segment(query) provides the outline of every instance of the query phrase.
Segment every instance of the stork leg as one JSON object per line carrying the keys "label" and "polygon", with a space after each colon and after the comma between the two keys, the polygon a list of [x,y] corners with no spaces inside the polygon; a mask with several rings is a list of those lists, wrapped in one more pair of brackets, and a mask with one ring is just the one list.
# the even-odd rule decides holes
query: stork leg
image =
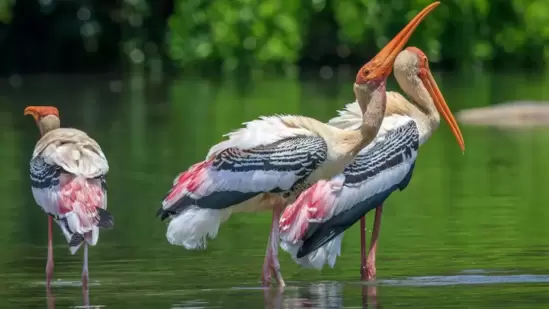
{"label": "stork leg", "polygon": [[367,280],[374,280],[376,277],[376,269],[375,262],[376,258],[377,242],[379,235],[383,205],[376,208],[373,228],[370,247],[367,259],[366,265],[367,269],[366,274]]}
{"label": "stork leg", "polygon": [[82,275],[82,287],[85,289],[87,289],[88,281],[89,277],[88,276],[88,245],[85,241],[84,246],[84,257]]}
{"label": "stork leg", "polygon": [[360,229],[361,249],[361,269],[360,267],[361,280],[367,280],[366,277],[366,244],[366,218],[367,217],[363,216],[360,221]]}
{"label": "stork leg", "polygon": [[271,278],[270,261],[272,260],[271,253],[271,239],[272,231],[270,234],[268,243],[265,256],[264,263],[262,269],[262,282],[263,286],[268,286],[270,283]]}
{"label": "stork leg", "polygon": [[88,258],[87,260],[88,255],[87,253],[88,245],[86,242],[84,245],[84,263],[82,277],[82,291],[83,303],[85,308],[90,308],[89,296],[88,281],[88,275],[87,266]]}
{"label": "stork leg", "polygon": [[278,252],[280,236],[279,222],[280,220],[283,208],[281,204],[275,208],[273,213],[272,230],[272,240],[271,244],[272,248],[272,258],[271,265],[273,273],[277,282],[279,286],[284,287],[285,283],[282,276],[280,268],[280,264],[278,258]]}
{"label": "stork leg", "polygon": [[47,299],[48,309],[55,309],[56,307],[55,301],[55,297],[51,290],[52,289],[48,287],[46,291],[47,293]]}
{"label": "stork leg", "polygon": [[277,282],[280,286],[285,286],[285,283],[282,277],[280,269],[280,264],[278,260],[279,231],[279,221],[282,211],[282,205],[278,205],[274,207],[271,228],[271,230],[267,247],[267,251],[264,262],[263,269],[262,278],[262,282],[264,286],[268,286],[270,283],[271,275],[273,274]]}
{"label": "stork leg", "polygon": [[46,269],[46,285],[48,290],[50,289],[51,285],[51,280],[53,275],[54,261],[53,256],[52,235],[53,221],[51,216],[48,216],[48,253]]}

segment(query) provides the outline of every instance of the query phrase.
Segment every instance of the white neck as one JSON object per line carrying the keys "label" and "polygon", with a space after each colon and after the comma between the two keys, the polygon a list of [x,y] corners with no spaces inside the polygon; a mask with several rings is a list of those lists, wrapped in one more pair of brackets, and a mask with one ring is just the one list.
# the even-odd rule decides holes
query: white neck
{"label": "white neck", "polygon": [[290,117],[283,120],[288,127],[305,128],[316,133],[324,139],[329,145],[329,149],[333,154],[332,158],[345,157],[354,157],[360,150],[371,142],[377,135],[381,127],[385,112],[387,100],[385,82],[375,85],[354,85],[354,90],[358,105],[360,106],[360,124],[350,130],[345,129],[323,123],[314,119],[306,117]]}
{"label": "white neck", "polygon": [[395,111],[400,111],[416,120],[420,134],[420,143],[423,144],[432,134],[438,127],[440,123],[440,116],[435,106],[432,98],[421,81],[413,70],[401,70],[395,66],[394,73],[395,77],[399,85],[404,92],[411,100],[411,102],[398,94],[399,98],[395,95],[394,103],[389,100],[388,112]]}
{"label": "white neck", "polygon": [[425,143],[430,137],[434,131],[436,131],[439,125],[440,121],[439,113],[436,109],[427,111],[413,102],[411,102],[401,95],[400,93],[391,91],[392,92],[387,92],[387,97],[388,103],[385,117],[393,115],[402,115],[407,116],[415,120],[420,134],[420,144]]}

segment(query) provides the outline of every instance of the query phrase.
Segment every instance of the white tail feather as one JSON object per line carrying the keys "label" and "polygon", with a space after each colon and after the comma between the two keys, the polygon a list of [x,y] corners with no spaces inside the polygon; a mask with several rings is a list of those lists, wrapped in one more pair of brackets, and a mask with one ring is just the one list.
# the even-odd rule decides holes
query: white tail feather
{"label": "white tail feather", "polygon": [[[91,231],[84,234],[84,238],[87,243],[91,246],[95,246],[97,244],[99,236],[99,229],[97,226],[93,226]],[[80,248],[84,242],[82,242],[77,246],[69,247],[69,249],[72,255],[74,255]]]}
{"label": "white tail feather", "polygon": [[342,240],[345,233],[341,233],[333,239],[320,248],[301,258],[296,258],[297,252],[303,243],[301,240],[297,243],[290,242],[282,240],[281,243],[281,248],[290,254],[296,263],[304,267],[309,268],[322,269],[325,264],[328,264],[332,269],[335,265],[336,259],[340,255]]}
{"label": "white tail feather", "polygon": [[166,235],[169,242],[174,245],[184,246],[187,250],[200,249],[205,249],[207,244],[207,237],[214,239],[218,232],[220,224],[229,218],[230,210],[226,209],[219,210],[213,209],[203,209],[196,206],[191,206],[170,220]]}
{"label": "white tail feather", "polygon": [[78,251],[82,244],[81,242],[78,246],[70,247],[69,248],[70,251],[73,256],[77,251]]}
{"label": "white tail feather", "polygon": [[[96,226],[92,226],[91,231],[85,233],[84,236],[85,241],[91,246],[95,246],[97,244],[99,236],[99,228]],[[56,221],[61,228],[62,232],[65,237],[67,242],[70,242],[71,238],[72,238],[73,234],[66,229],[65,224],[61,221],[57,221],[56,219]],[[73,256],[77,251],[78,251],[82,244],[81,242],[78,246],[74,246],[68,248]],[[69,213],[67,217],[67,219],[71,218],[72,216],[76,217],[76,215]]]}
{"label": "white tail feather", "polygon": [[85,239],[87,243],[91,246],[95,246],[97,244],[99,236],[99,228],[96,226],[92,226],[92,231],[85,234]]}

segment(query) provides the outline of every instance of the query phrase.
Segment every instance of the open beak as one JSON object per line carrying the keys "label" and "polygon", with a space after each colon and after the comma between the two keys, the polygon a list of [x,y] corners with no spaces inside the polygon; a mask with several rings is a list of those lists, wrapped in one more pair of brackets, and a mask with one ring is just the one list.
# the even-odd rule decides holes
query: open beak
{"label": "open beak", "polygon": [[427,74],[422,78],[422,82],[433,99],[435,106],[440,114],[441,114],[450,127],[451,130],[454,135],[455,136],[460,147],[463,152],[465,151],[464,140],[458,125],[453,115],[445,101],[430,71],[427,69]]}
{"label": "open beak", "polygon": [[[387,78],[390,74],[392,72],[393,64],[397,56],[402,50],[410,38],[412,34],[423,19],[441,3],[439,2],[434,2],[422,10],[370,61],[362,67],[357,76],[356,83],[359,84],[363,84],[368,80],[383,78]],[[368,71],[368,67],[372,66],[375,68],[371,71]]]}

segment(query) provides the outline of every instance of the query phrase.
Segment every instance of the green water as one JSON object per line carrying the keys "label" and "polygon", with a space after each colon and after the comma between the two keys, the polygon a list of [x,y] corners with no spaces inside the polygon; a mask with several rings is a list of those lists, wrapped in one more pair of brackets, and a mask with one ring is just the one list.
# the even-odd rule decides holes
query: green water
{"label": "green water", "polygon": [[[334,269],[327,268],[322,271],[299,269],[284,252],[280,253],[282,270],[288,286],[284,291],[275,290],[263,291],[259,282],[270,222],[270,213],[237,215],[223,225],[216,240],[210,241],[207,251],[193,252],[169,245],[165,237],[166,224],[155,218],[155,213],[175,176],[196,161],[202,160],[209,147],[221,139],[221,135],[239,127],[240,123],[261,115],[277,113],[299,113],[325,121],[336,114],[336,110],[352,100],[351,77],[327,81],[318,80],[268,79],[250,84],[193,79],[167,80],[157,84],[136,78],[122,82],[106,77],[46,77],[24,78],[22,87],[10,88],[4,80],[0,90],[0,172],[0,304],[10,308],[75,308],[86,303],[97,308],[408,308],[546,308],[549,302],[549,213],[548,200],[549,130],[540,129],[517,132],[462,126],[467,151],[463,155],[446,125],[442,125],[420,152],[412,182],[405,191],[393,194],[385,205],[377,259],[378,284],[368,287],[359,282],[359,234],[356,226],[346,233],[341,256]],[[58,228],[54,231],[55,262],[53,295],[47,297],[44,286],[47,236],[47,217],[32,199],[27,165],[39,134],[31,117],[22,116],[25,105],[50,105],[59,106],[63,124],[85,130],[100,143],[109,161],[109,210],[116,218],[115,229],[102,232],[98,246],[90,248],[90,277],[89,300],[84,299],[79,283],[82,259],[80,251],[72,257]],[[462,76],[434,74],[452,110],[518,99],[549,99],[549,79],[541,76],[511,75],[484,75]]]}

